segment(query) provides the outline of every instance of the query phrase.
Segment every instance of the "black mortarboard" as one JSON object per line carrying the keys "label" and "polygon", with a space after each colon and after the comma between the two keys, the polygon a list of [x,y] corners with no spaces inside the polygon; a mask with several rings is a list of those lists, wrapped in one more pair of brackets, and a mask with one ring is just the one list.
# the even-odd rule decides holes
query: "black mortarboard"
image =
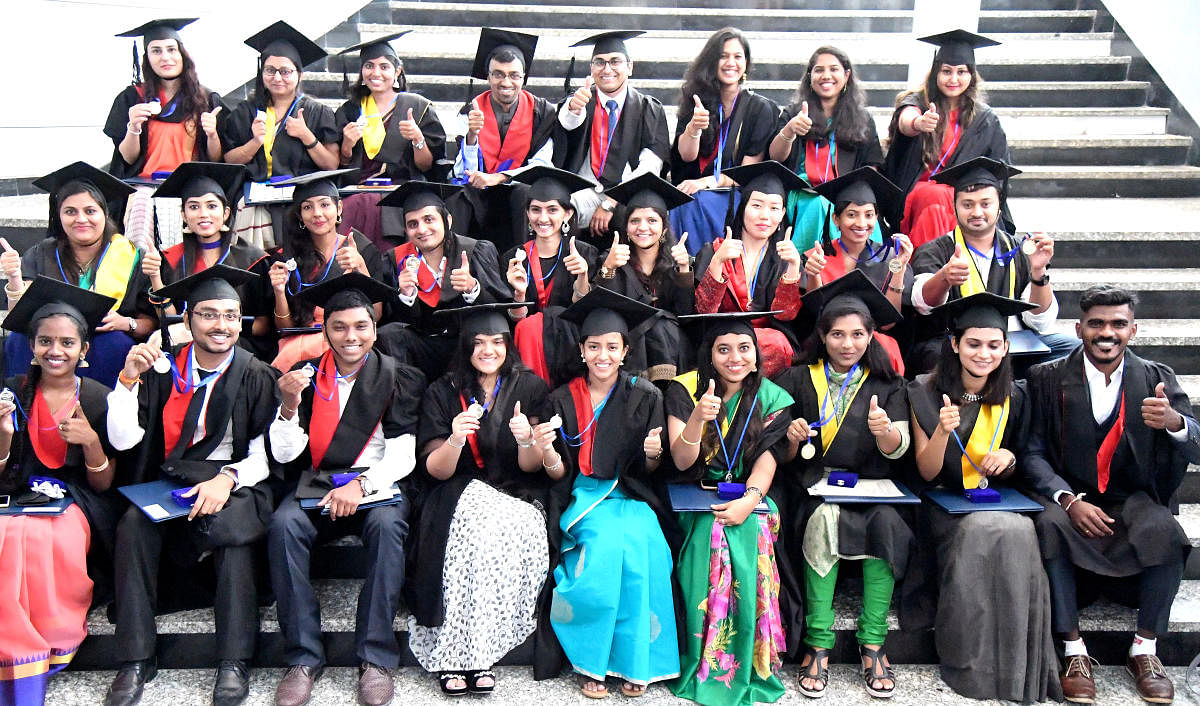
{"label": "black mortarboard", "polygon": [[898,228],[903,214],[905,195],[903,191],[872,167],[862,167],[814,187],[817,192],[835,205],[844,202],[852,202],[858,204],[874,204],[878,215],[887,221],[888,225],[894,230]]}
{"label": "black mortarboard", "polygon": [[625,41],[639,36],[645,33],[644,31],[607,31],[587,37],[571,45],[570,47],[593,46],[592,57],[601,54],[620,53],[628,57],[629,53],[625,45]]}
{"label": "black mortarboard", "polygon": [[719,312],[713,313],[684,315],[677,317],[678,321],[690,334],[690,340],[697,341],[710,340],[722,335],[731,334],[742,334],[749,335],[757,339],[751,322],[755,319],[778,314],[783,311],[771,311],[769,312]]}
{"label": "black mortarboard", "polygon": [[957,194],[970,186],[983,185],[994,186],[1002,195],[1006,193],[1008,179],[1023,172],[1000,161],[981,156],[941,171],[931,177],[933,181],[952,186]]}
{"label": "black mortarboard", "polygon": [[295,186],[292,196],[292,202],[298,204],[310,198],[317,196],[327,196],[336,200],[340,200],[340,196],[337,177],[357,171],[356,167],[343,169],[323,170],[274,182],[273,186]]}
{"label": "black mortarboard", "polygon": [[81,161],[78,161],[36,179],[32,182],[34,186],[51,194],[52,208],[55,196],[60,188],[73,181],[89,183],[100,191],[106,201],[117,201],[135,191],[133,187],[120,180],[108,173]]}
{"label": "black mortarboard", "polygon": [[526,76],[526,81],[530,73],[538,37],[533,35],[485,27],[481,31],[478,45],[472,68],[472,77],[480,79],[488,79],[491,56],[502,49],[507,48],[522,58],[523,72]]}
{"label": "black mortarboard", "polygon": [[[395,296],[396,290],[380,281],[356,271],[331,278],[303,290],[300,295],[301,299],[312,306],[326,308],[326,314],[339,310],[389,301]],[[342,306],[337,306],[334,297],[344,292],[355,292],[354,298],[346,300]],[[330,307],[330,302],[336,305]]]}
{"label": "black mortarboard", "polygon": [[387,57],[394,63],[399,64],[399,57],[389,42],[411,32],[413,30],[405,30],[368,40],[340,50],[337,55],[345,55],[355,52],[359,52],[360,63],[381,57]]}
{"label": "black mortarboard", "polygon": [[327,56],[326,51],[284,21],[278,21],[246,39],[244,43],[260,52],[260,62],[270,56],[279,56],[289,58],[299,70]]}
{"label": "black mortarboard", "polygon": [[1002,297],[989,291],[950,301],[935,308],[929,313],[947,326],[948,330],[964,330],[968,328],[996,328],[1007,332],[1008,327],[1007,323],[1008,317],[1013,316],[1025,311],[1037,308],[1035,304],[1026,301]]}
{"label": "black mortarboard", "polygon": [[92,331],[100,325],[105,315],[116,303],[115,299],[95,292],[68,284],[39,274],[3,320],[2,327],[8,330],[24,334],[32,339],[35,333],[31,328],[37,322],[49,316],[62,314],[70,317],[80,324],[84,332],[84,337],[89,338]]}
{"label": "black mortarboard", "polygon": [[497,303],[478,304],[452,308],[434,310],[434,316],[444,316],[453,317],[457,322],[460,336],[493,335],[510,333],[513,324],[505,312],[511,309],[528,306],[528,302],[501,302]]}
{"label": "black mortarboard", "polygon": [[956,29],[946,32],[919,38],[920,41],[935,45],[939,47],[935,55],[935,61],[953,66],[966,65],[974,66],[976,63],[973,49],[1000,45],[1000,42],[977,34],[960,29]]}
{"label": "black mortarboard", "polygon": [[761,162],[729,168],[721,171],[740,186],[743,198],[756,191],[761,193],[779,195],[786,198],[789,191],[811,190],[807,182],[790,169],[778,161],[770,160]]}
{"label": "black mortarboard", "polygon": [[695,200],[655,174],[647,172],[621,183],[609,189],[605,194],[630,210],[646,207],[654,208],[665,212]]}
{"label": "black mortarboard", "polygon": [[592,336],[616,332],[627,336],[643,322],[658,314],[660,310],[606,288],[602,287],[593,287],[587,294],[563,310],[560,315],[562,319],[580,324],[580,340]]}
{"label": "black mortarboard", "polygon": [[463,187],[459,185],[425,181],[413,180],[404,183],[380,200],[379,206],[400,207],[406,213],[430,206],[443,207],[447,199],[462,191]]}
{"label": "black mortarboard", "polygon": [[196,303],[209,300],[224,299],[241,300],[235,287],[257,279],[258,275],[254,273],[222,264],[216,264],[202,271],[179,280],[152,293],[157,297],[168,299],[178,302],[183,299],[189,309],[193,309]]}
{"label": "black mortarboard", "polygon": [[204,162],[187,162],[179,165],[163,183],[154,192],[154,197],[170,197],[187,199],[211,193],[223,199],[227,205],[237,202],[241,185],[245,174],[245,165]]}
{"label": "black mortarboard", "polygon": [[152,41],[167,39],[180,40],[178,31],[197,20],[199,18],[168,18],[152,20],[132,29],[116,34],[117,37],[142,37],[145,43]]}
{"label": "black mortarboard", "polygon": [[904,320],[901,314],[879,289],[861,270],[855,269],[829,283],[807,293],[802,296],[803,310],[810,312],[814,318],[819,318],[822,310],[830,303],[840,300],[850,300],[869,313],[877,329]]}
{"label": "black mortarboard", "polygon": [[577,174],[564,170],[542,165],[536,165],[513,174],[513,180],[532,185],[527,196],[527,200],[550,201],[558,201],[566,205],[570,204],[571,194],[584,189],[593,188],[593,184]]}

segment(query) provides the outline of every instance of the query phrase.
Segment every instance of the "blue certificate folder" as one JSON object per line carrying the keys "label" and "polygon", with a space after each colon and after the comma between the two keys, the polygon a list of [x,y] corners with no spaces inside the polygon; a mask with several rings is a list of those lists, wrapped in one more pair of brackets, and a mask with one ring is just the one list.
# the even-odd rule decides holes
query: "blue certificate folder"
{"label": "blue certificate folder", "polygon": [[[400,491],[398,484],[393,484],[392,489],[395,494],[388,498],[372,502],[363,502],[357,507],[360,509],[369,509],[374,507],[378,507],[398,504],[404,500],[404,496]],[[306,498],[298,500],[302,509],[309,510],[320,509],[323,514],[329,514],[328,508],[318,508],[318,504],[322,498]]]}
{"label": "blue certificate folder", "polygon": [[836,495],[820,496],[824,502],[832,504],[920,504],[920,498],[900,482],[892,481],[897,490],[904,494],[900,497],[886,497],[863,495]]}
{"label": "blue certificate folder", "polygon": [[39,505],[33,505],[21,506],[16,504],[17,494],[11,496],[9,507],[0,508],[0,516],[7,515],[30,515],[53,516],[61,515],[74,502],[69,494],[60,499],[53,499],[49,502]]}
{"label": "blue certificate folder", "polygon": [[120,487],[119,491],[153,521],[157,523],[171,519],[187,516],[193,508],[181,506],[171,496],[172,491],[192,486],[164,479],[140,484],[130,485]]}
{"label": "blue certificate folder", "polygon": [[952,490],[943,488],[934,488],[925,491],[925,496],[934,503],[949,514],[965,514],[977,511],[1001,511],[1025,513],[1032,512],[1040,512],[1044,509],[1041,504],[1029,498],[1016,489],[1005,487],[996,487],[1001,495],[1001,502],[987,503],[974,503],[966,499],[961,491]]}
{"label": "blue certificate folder", "polygon": [[[722,504],[728,501],[720,499],[716,490],[709,490],[701,488],[697,483],[680,483],[667,485],[672,509],[676,512],[712,512],[711,506],[715,504]],[[770,510],[765,501],[758,503],[754,510],[755,513],[764,514]]]}

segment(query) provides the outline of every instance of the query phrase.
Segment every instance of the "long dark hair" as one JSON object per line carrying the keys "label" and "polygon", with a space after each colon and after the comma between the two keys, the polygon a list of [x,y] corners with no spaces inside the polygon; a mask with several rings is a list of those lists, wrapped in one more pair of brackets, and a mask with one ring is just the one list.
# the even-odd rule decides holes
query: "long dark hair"
{"label": "long dark hair", "polygon": [[[954,351],[953,342],[960,341],[966,329],[956,329],[952,336],[948,336],[943,339],[939,361],[933,372],[933,380],[937,391],[950,396],[953,401],[959,399],[964,392],[962,381],[962,369],[959,354]],[[1005,355],[997,369],[990,373],[982,391],[982,404],[1002,404],[1010,395],[1013,382],[1011,355]]]}
{"label": "long dark hair", "polygon": [[105,248],[116,233],[116,224],[110,214],[107,202],[99,189],[89,182],[81,180],[73,180],[63,185],[53,196],[51,200],[52,211],[48,226],[49,234],[56,239],[56,249],[62,265],[63,273],[71,284],[78,282],[82,272],[72,252],[69,239],[62,226],[60,213],[62,202],[66,199],[82,193],[88,194],[99,206],[104,214],[105,222],[101,238]]}
{"label": "long dark hair", "polygon": [[[357,72],[358,76],[354,85],[350,86],[348,93],[348,99],[357,103],[371,94],[370,90],[362,81],[362,65],[365,61],[382,58],[386,58],[391,62],[391,57],[381,54],[376,57],[359,57],[359,66]],[[392,88],[399,92],[406,92],[408,87],[402,59],[397,58],[395,61],[396,77]]]}
{"label": "long dark hair", "polygon": [[[857,74],[848,55],[844,51],[832,46],[821,46],[811,55],[789,111],[793,114],[798,113],[803,102],[808,101],[809,113],[813,123],[805,139],[826,140],[831,130],[835,135],[837,144],[849,147],[861,145],[870,139],[871,116],[868,111],[865,94],[857,80]],[[819,57],[824,54],[833,55],[843,67],[846,74],[846,84],[836,103],[832,116],[826,116],[823,111],[821,99],[813,90],[811,82],[812,71]],[[827,127],[826,123],[831,117],[833,122]]]}
{"label": "long dark hair", "polygon": [[[905,99],[915,95],[920,97],[921,103],[919,109],[923,112],[932,103],[936,104],[940,116],[948,116],[950,109],[949,102],[939,89],[937,82],[937,77],[944,62],[935,58],[921,88],[902,93],[897,99],[897,108]],[[975,115],[977,104],[984,103],[986,93],[983,85],[983,78],[979,73],[975,64],[967,64],[971,77],[970,84],[959,98],[957,124],[964,130],[969,126]],[[930,165],[937,164],[941,154],[941,147],[948,120],[942,119],[933,133],[920,133],[917,137],[920,141],[923,164]],[[889,143],[893,143],[898,125],[895,120],[889,130]]]}
{"label": "long dark hair", "polygon": [[[317,249],[307,228],[303,227],[300,212],[301,203],[293,203],[287,210],[284,217],[285,243],[290,244],[290,253],[284,251],[284,256],[296,259],[296,274],[306,276],[318,268],[322,268],[328,263]],[[294,324],[299,325],[307,325],[312,321],[313,309],[311,305],[305,305],[304,300],[297,297],[288,297],[292,307]],[[341,197],[333,197],[336,204],[341,204]],[[345,236],[352,239],[353,231]]]}
{"label": "long dark hair", "polygon": [[[725,43],[730,40],[737,40],[741,45],[746,59],[746,76],[742,78],[743,83],[749,75],[752,65],[750,44],[744,34],[735,27],[725,27],[713,33],[686,70],[681,88],[678,106],[678,122],[685,125],[693,115],[695,107],[693,95],[698,96],[703,104],[715,115],[720,96],[721,86],[717,76],[717,67]],[[701,135],[700,154],[706,154],[711,151],[719,128],[718,120],[713,119]]]}
{"label": "long dark hair", "polygon": [[[178,79],[179,87],[175,98],[178,112],[187,117],[185,128],[194,136],[199,130],[199,115],[208,110],[208,97],[198,79],[195,63],[181,41],[176,39],[183,67]],[[143,52],[141,73],[144,80],[140,86],[143,99],[149,100],[158,96],[163,79],[154,72],[149,61],[148,49]]]}
{"label": "long dark hair", "polygon": [[[480,386],[478,380],[479,374],[471,362],[471,357],[474,351],[474,338],[476,334],[467,335],[465,331],[461,331],[448,368],[454,388],[460,392],[467,399],[473,398],[482,401],[486,393]],[[514,371],[523,371],[528,370],[522,361],[511,333],[506,331],[502,334],[506,352],[504,361],[498,371],[499,377],[510,378]]]}
{"label": "long dark hair", "polygon": [[[740,434],[742,427],[746,425],[742,456],[743,460],[742,467],[744,474],[748,476],[753,464],[744,459],[756,459],[759,451],[757,444],[763,433],[764,427],[762,415],[753,413],[749,406],[756,397],[762,382],[761,371],[762,357],[756,336],[752,335],[756,356],[756,366],[743,380],[737,410],[729,428],[735,434]],[[715,395],[723,396],[727,385],[717,372],[712,362],[712,349],[716,338],[724,334],[711,331],[704,335],[698,355],[696,390],[692,398],[697,402],[706,391],[710,379],[715,381]],[[699,459],[706,459],[721,447],[718,424],[705,424],[701,433]],[[724,457],[718,453],[719,458],[724,461]],[[737,464],[737,459],[732,459],[733,464]],[[724,414],[725,403],[721,405]]]}
{"label": "long dark hair", "polygon": [[[732,237],[741,240],[745,213],[749,199],[749,194],[744,194],[739,200],[735,209],[732,222],[726,225],[730,226]],[[772,234],[768,240],[772,243],[782,239],[791,225],[787,212],[788,197],[785,193],[783,197],[784,214],[775,233]]]}
{"label": "long dark hair", "polygon": [[643,208],[650,208],[661,218],[663,229],[651,274],[648,278],[634,265],[634,257],[630,261],[631,268],[640,279],[651,285],[651,289],[656,290],[659,283],[674,270],[675,263],[670,254],[670,249],[677,243],[672,231],[668,213],[657,208],[651,207],[640,207],[633,210],[622,205],[616,212],[616,223],[625,224],[617,229],[620,243],[630,246],[631,250],[637,247],[630,241],[628,233],[628,220],[633,211]]}
{"label": "long dark hair", "polygon": [[897,378],[897,374],[886,352],[874,337],[876,325],[869,311],[853,302],[836,298],[823,308],[808,342],[806,348],[809,352],[804,364],[809,365],[819,363],[827,359],[827,350],[820,336],[827,336],[837,319],[846,316],[858,316],[871,338],[860,361],[873,376],[885,381],[891,381]]}
{"label": "long dark hair", "polygon": [[[258,68],[251,97],[253,104],[259,109],[265,109],[270,98],[270,94],[263,81],[264,58],[260,56],[257,63]],[[298,96],[303,93],[303,67],[297,66],[293,60],[289,57],[280,55],[271,55],[287,59],[292,63],[297,73],[297,83],[295,89],[295,95]],[[277,118],[282,121],[285,118]]]}
{"label": "long dark hair", "polygon": [[[220,245],[217,252],[224,253],[229,248],[236,235],[230,225],[230,221],[234,219],[234,211],[230,206],[224,192],[219,190],[213,193],[222,204],[223,208],[228,209],[229,213],[222,225],[226,230],[219,231],[219,239]],[[184,256],[187,262],[192,262],[194,268],[201,260],[201,251],[198,236],[191,232],[184,232],[182,239],[184,250]],[[182,272],[177,276],[181,279],[194,273],[192,272]],[[183,199],[183,205],[185,208],[187,199]]]}

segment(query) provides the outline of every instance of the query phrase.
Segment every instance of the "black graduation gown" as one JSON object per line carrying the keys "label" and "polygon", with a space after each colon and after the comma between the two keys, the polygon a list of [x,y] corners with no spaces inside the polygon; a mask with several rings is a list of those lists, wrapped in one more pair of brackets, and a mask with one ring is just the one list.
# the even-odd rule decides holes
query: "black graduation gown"
{"label": "black graduation gown", "polygon": [[[884,163],[884,157],[873,118],[867,119],[867,138],[861,142],[851,142],[838,139],[836,146],[836,175],[847,174],[856,169],[867,166],[878,167]],[[810,138],[816,138],[819,132],[822,145],[826,145],[828,137],[823,130],[816,130],[792,142],[789,155],[781,162],[807,179],[801,167],[802,157]],[[778,120],[773,127],[772,138],[788,122],[798,114],[800,107],[792,105],[785,108],[780,112]],[[821,112],[818,106],[816,112]],[[818,114],[817,119],[822,119]]]}
{"label": "black graduation gown", "polygon": [[[268,274],[271,263],[266,253],[258,247],[244,241],[234,238],[229,246],[227,255],[222,264],[252,272],[260,276],[256,284],[244,284],[237,287],[244,316],[272,316],[273,299]],[[199,251],[194,242],[187,240],[162,252],[161,274],[164,285],[168,285],[197,272],[195,264],[199,257]],[[187,273],[183,267],[186,262]]]}
{"label": "black graduation gown", "polygon": [[[466,251],[471,273],[480,283],[480,293],[472,304],[487,304],[511,299],[509,287],[502,277],[495,245],[485,240],[478,240],[451,233],[446,239],[443,246],[446,265],[439,301],[436,307],[431,307],[418,296],[411,307],[394,301],[385,315],[387,319],[405,323],[424,335],[457,337],[457,329],[453,327],[453,319],[432,315],[437,310],[462,307],[467,305],[461,294],[450,286],[450,272],[461,264],[461,253]],[[398,247],[384,252],[382,269],[385,283],[394,288],[398,287]]]}
{"label": "black graduation gown", "polygon": [[[626,167],[633,169],[638,168],[640,151],[647,148],[666,163],[669,157],[670,146],[664,109],[658,99],[644,94],[627,84],[627,95],[617,123],[603,171],[598,180],[606,189],[620,183]],[[585,120],[577,129],[565,131],[564,152],[560,162],[556,153],[556,166],[578,174],[591,149],[591,128],[598,96],[594,93],[584,109]]]}
{"label": "black graduation gown", "polygon": [[[383,258],[371,240],[357,231],[352,230],[351,235],[371,277],[385,283],[389,282],[385,269]],[[296,273],[301,275],[305,290],[309,286],[344,274],[335,262],[314,264],[307,272],[302,272],[303,266],[297,268]],[[312,326],[313,307],[305,303],[292,293],[296,287],[294,276],[288,282],[287,296],[294,325],[299,326]],[[285,261],[293,256],[291,248],[280,246],[270,253],[272,261]],[[270,301],[273,307],[274,300],[272,291]],[[326,263],[331,265],[326,273]]]}
{"label": "black graduation gown", "polygon": [[[117,146],[124,140],[129,122],[129,110],[132,105],[146,102],[139,91],[139,86],[129,85],[115,97],[103,129],[104,134],[114,141],[114,149],[108,171],[121,180],[138,176],[146,165],[149,137],[149,125],[155,121],[174,123],[179,123],[188,117],[180,113],[154,116],[144,125],[139,140],[140,149],[138,158],[131,164],[126,163]],[[218,131],[227,119],[228,107],[223,104],[218,94],[202,86],[201,91],[208,96],[207,112],[224,105],[225,109],[218,116]],[[207,134],[200,128],[197,118],[194,161],[208,161],[207,142]],[[165,112],[170,111],[170,104],[163,106]]]}
{"label": "black graduation gown", "polygon": [[[647,322],[644,333],[631,341],[630,359],[626,362],[634,369],[645,369],[652,380],[669,379],[691,367],[693,357],[685,335],[674,316],[694,313],[694,281],[692,272],[680,273],[673,268],[646,278],[631,262],[617,269],[613,279],[594,278],[593,285],[604,287],[666,312]],[[607,256],[607,252],[599,258],[602,263]]]}
{"label": "black graduation gown", "polygon": [[[569,498],[569,490],[555,492],[554,487],[570,481],[552,481],[544,471],[525,473],[518,467],[518,448],[508,425],[515,403],[520,402],[522,411],[532,419],[549,419],[548,389],[544,381],[526,370],[515,370],[507,376],[475,436],[484,465],[480,468],[469,445],[461,452],[453,476],[440,482],[427,474],[425,447],[429,442],[450,437],[452,419],[464,410],[451,373],[439,378],[424,392],[417,440],[420,457],[418,480],[420,488],[413,505],[418,515],[410,520],[406,605],[421,626],[441,626],[444,620],[443,579],[446,546],[457,503],[467,486],[475,479],[514,497],[539,507],[545,514],[550,553],[547,571],[548,578],[557,564],[560,535],[559,520],[563,508],[562,497]],[[542,679],[555,676],[563,655],[547,621],[540,621],[533,637],[535,678]],[[539,613],[548,614],[552,593],[552,581],[547,581],[538,596]]]}
{"label": "black graduation gown", "polygon": [[[298,176],[315,172],[320,170],[300,141],[288,135],[281,122],[276,122],[277,133],[273,143],[271,175],[276,177],[285,175]],[[219,127],[223,150],[227,153],[246,144],[252,137],[251,125],[261,107],[251,99],[247,99],[228,112],[229,117]],[[293,114],[303,109],[303,119],[320,144],[340,143],[341,135],[335,124],[333,111],[312,97],[303,94]],[[265,152],[261,147],[247,165],[248,181],[265,182],[268,178]],[[282,121],[283,116],[277,116],[277,120]]]}
{"label": "black graduation gown", "polygon": [[[110,488],[104,492],[93,490],[87,479],[86,464],[81,447],[68,445],[64,465],[55,469],[48,469],[34,451],[29,435],[28,421],[18,415],[21,428],[14,434],[10,448],[10,460],[3,474],[1,493],[11,494],[14,498],[28,488],[27,479],[31,476],[50,476],[65,482],[71,497],[86,517],[91,531],[91,544],[87,556],[88,574],[94,581],[93,605],[102,605],[111,601],[113,593],[112,559],[115,546],[116,525],[126,505],[116,488],[121,484],[121,477],[116,475]],[[107,437],[107,388],[94,380],[80,377],[79,403],[89,424],[96,433],[106,456],[113,460],[116,454]],[[34,391],[25,389],[26,375],[6,379],[3,384],[18,396],[23,409],[31,411]]]}
{"label": "black graduation gown", "polygon": [[[384,177],[392,179],[396,183],[412,180],[433,180],[436,163],[445,156],[446,135],[433,103],[416,93],[400,92],[391,111],[384,124],[385,136],[379,151],[374,158],[367,158],[361,138],[354,146],[351,158],[346,166],[362,170],[357,174],[351,175],[357,184],[370,177]],[[401,120],[406,120],[410,108],[433,159],[433,165],[429,171],[422,172],[416,168],[412,144],[399,133],[397,126]],[[348,100],[339,107],[334,115],[337,143],[341,143],[342,130],[348,123],[357,121],[362,111],[360,100]]]}
{"label": "black graduation gown", "polygon": [[[1168,508],[1191,463],[1200,462],[1200,437],[1188,398],[1169,367],[1125,352],[1122,387],[1126,408],[1126,428],[1112,461],[1110,478],[1105,493],[1099,491],[1096,466],[1099,433],[1093,416],[1082,348],[1077,348],[1067,357],[1032,368],[1028,382],[1033,409],[1031,427],[1022,455],[1021,474],[1049,507],[1056,490],[1087,494],[1087,500],[1119,518],[1112,537],[1089,541],[1069,527],[1053,532],[1039,532],[1044,558],[1051,559],[1067,554],[1075,564],[1094,573],[1115,576],[1136,574],[1148,567],[1179,561],[1191,545]],[[1153,396],[1159,382],[1163,383],[1172,407],[1184,417],[1190,433],[1185,442],[1174,442],[1164,430],[1154,430],[1141,422],[1141,400]]]}
{"label": "black graduation gown", "polygon": [[[740,165],[746,156],[765,154],[775,133],[775,122],[780,109],[769,99],[744,88],[739,95],[732,114],[721,160],[723,170]],[[701,170],[699,159],[687,162],[680,156],[678,147],[680,138],[693,114],[694,104],[690,99],[679,115],[670,152],[670,168],[672,181],[677,184],[685,180],[711,176],[714,172],[714,163]],[[711,124],[701,137],[699,155],[712,154],[717,144],[718,114],[715,101],[709,108]]]}
{"label": "black graduation gown", "polygon": [[[56,254],[59,240],[52,236],[37,243],[22,255],[22,279],[32,280],[41,275],[60,281],[65,281]],[[141,315],[156,317],[155,308],[149,303],[149,278],[141,271],[140,262],[131,269],[129,283],[124,296],[118,304],[116,311],[120,316],[133,317]],[[77,281],[67,283],[77,285]],[[65,257],[70,258],[69,253]]]}

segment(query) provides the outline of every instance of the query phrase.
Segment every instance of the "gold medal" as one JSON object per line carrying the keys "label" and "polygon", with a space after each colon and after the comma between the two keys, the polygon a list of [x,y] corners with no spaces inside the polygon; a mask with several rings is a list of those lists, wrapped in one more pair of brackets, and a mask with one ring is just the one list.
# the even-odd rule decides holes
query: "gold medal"
{"label": "gold medal", "polygon": [[814,444],[810,441],[807,441],[801,448],[800,454],[803,459],[810,460],[814,458],[816,454],[816,449]]}
{"label": "gold medal", "polygon": [[1038,247],[1037,242],[1031,238],[1027,238],[1021,242],[1021,251],[1027,256],[1031,256],[1037,251]]}
{"label": "gold medal", "polygon": [[893,274],[898,274],[903,271],[905,264],[900,258],[891,258],[888,262],[888,270]]}

